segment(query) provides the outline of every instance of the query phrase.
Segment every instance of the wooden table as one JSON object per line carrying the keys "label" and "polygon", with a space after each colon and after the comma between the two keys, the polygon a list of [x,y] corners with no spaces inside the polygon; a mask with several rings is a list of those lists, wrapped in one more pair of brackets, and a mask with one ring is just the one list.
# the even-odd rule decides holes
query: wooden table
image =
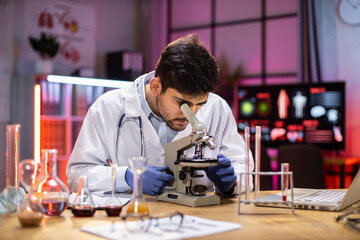
{"label": "wooden table", "polygon": [[[360,232],[353,229],[342,223],[336,223],[333,218],[340,213],[303,210],[295,210],[295,215],[292,215],[289,209],[272,208],[262,207],[256,207],[252,204],[249,205],[241,204],[241,215],[238,214],[238,198],[220,200],[222,205],[195,208],[157,201],[154,197],[146,197],[151,213],[180,211],[186,214],[216,220],[227,221],[242,224],[243,228],[238,230],[203,237],[198,239],[272,239],[340,239],[360,239]],[[16,217],[0,217],[0,239],[34,240],[43,239],[65,239],[69,240],[82,239],[104,239],[99,237],[79,230],[80,226],[99,225],[110,224],[113,218],[108,218],[104,210],[98,210],[92,218],[78,218],[73,216],[70,210],[66,210],[61,217],[55,218],[44,218],[40,227],[34,228],[23,228]],[[122,221],[119,217],[114,221]],[[346,211],[352,209],[350,206]],[[265,195],[263,191],[261,195]]]}

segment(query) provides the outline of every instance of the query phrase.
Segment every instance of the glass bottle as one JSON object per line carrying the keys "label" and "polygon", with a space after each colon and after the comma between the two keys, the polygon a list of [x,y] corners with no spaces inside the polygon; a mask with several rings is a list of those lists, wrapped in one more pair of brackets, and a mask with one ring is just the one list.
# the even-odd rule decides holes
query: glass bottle
{"label": "glass bottle", "polygon": [[34,227],[39,226],[43,218],[43,208],[36,197],[34,195],[34,187],[36,183],[36,179],[37,165],[34,160],[30,159],[26,159],[21,161],[19,165],[19,179],[21,184],[26,190],[28,192],[25,197],[17,212],[17,216],[20,222],[23,227]]}
{"label": "glass bottle", "polygon": [[42,149],[42,162],[45,170],[43,179],[39,183],[34,194],[44,208],[44,214],[47,216],[60,216],[62,212],[66,209],[68,199],[69,191],[67,187],[57,176],[57,149]]}
{"label": "glass bottle", "polygon": [[88,180],[87,176],[80,176],[79,179],[79,187],[73,204],[72,205],[72,213],[77,217],[92,217],[94,214],[96,210],[94,204],[91,194],[88,188]]}
{"label": "glass bottle", "polygon": [[121,212],[122,208],[122,204],[118,197],[116,195],[116,170],[117,166],[118,165],[114,164],[112,166],[112,190],[111,197],[106,201],[105,206],[105,210],[107,214],[107,216],[112,217],[119,216]]}
{"label": "glass bottle", "polygon": [[6,191],[5,198],[6,212],[8,216],[16,216],[16,213],[19,207],[20,202],[18,176],[17,171],[19,158],[20,146],[20,124],[12,124],[6,126]]}
{"label": "glass bottle", "polygon": [[146,168],[146,164],[148,159],[144,157],[134,157],[128,159],[130,167],[130,170],[133,174],[133,184],[134,184],[132,196],[127,210],[127,214],[131,213],[137,216],[140,216],[149,215],[149,209],[147,204],[143,196],[142,185],[142,174],[145,172]]}

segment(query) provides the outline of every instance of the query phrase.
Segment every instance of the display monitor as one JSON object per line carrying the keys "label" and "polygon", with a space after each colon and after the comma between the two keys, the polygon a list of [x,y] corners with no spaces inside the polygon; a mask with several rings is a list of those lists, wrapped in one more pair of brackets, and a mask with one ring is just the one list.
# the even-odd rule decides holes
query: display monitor
{"label": "display monitor", "polygon": [[250,126],[251,132],[255,133],[255,126],[262,126],[262,143],[270,147],[276,147],[284,143],[304,143],[315,144],[324,149],[345,150],[345,82],[333,82],[331,83],[303,84],[281,85],[251,86],[238,86],[235,95],[234,109],[238,125],[240,131],[244,130],[246,126]]}

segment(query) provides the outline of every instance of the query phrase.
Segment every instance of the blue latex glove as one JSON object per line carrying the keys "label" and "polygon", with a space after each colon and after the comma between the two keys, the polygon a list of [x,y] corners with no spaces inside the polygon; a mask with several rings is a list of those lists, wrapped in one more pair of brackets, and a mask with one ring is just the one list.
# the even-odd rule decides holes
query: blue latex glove
{"label": "blue latex glove", "polygon": [[[145,193],[153,196],[160,193],[163,189],[166,185],[167,186],[170,181],[174,180],[174,176],[161,172],[169,169],[167,166],[163,167],[159,167],[148,165],[146,167],[146,171],[143,173],[142,178],[143,192]],[[127,168],[125,175],[125,179],[128,185],[133,188],[133,175],[129,168]]]}
{"label": "blue latex glove", "polygon": [[228,191],[234,184],[236,181],[237,176],[235,174],[233,166],[231,165],[231,161],[223,155],[218,153],[217,157],[218,161],[218,165],[216,166],[211,166],[206,169],[205,170],[205,174],[206,172],[207,176],[214,184],[219,191],[224,192]]}

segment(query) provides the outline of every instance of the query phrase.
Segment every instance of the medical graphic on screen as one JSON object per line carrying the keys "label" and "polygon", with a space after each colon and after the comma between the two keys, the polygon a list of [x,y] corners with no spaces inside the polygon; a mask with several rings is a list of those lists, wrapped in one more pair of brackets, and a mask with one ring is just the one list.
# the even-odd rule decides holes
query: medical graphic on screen
{"label": "medical graphic on screen", "polygon": [[345,145],[345,82],[333,82],[331,83],[305,84],[281,85],[253,86],[239,86],[237,90],[237,94],[234,105],[238,126],[240,131],[244,130],[246,126],[250,126],[252,131],[255,131],[255,126],[259,125],[262,126],[262,139],[263,143],[269,146],[277,146],[283,143],[309,143],[316,144],[325,149],[344,149]]}

